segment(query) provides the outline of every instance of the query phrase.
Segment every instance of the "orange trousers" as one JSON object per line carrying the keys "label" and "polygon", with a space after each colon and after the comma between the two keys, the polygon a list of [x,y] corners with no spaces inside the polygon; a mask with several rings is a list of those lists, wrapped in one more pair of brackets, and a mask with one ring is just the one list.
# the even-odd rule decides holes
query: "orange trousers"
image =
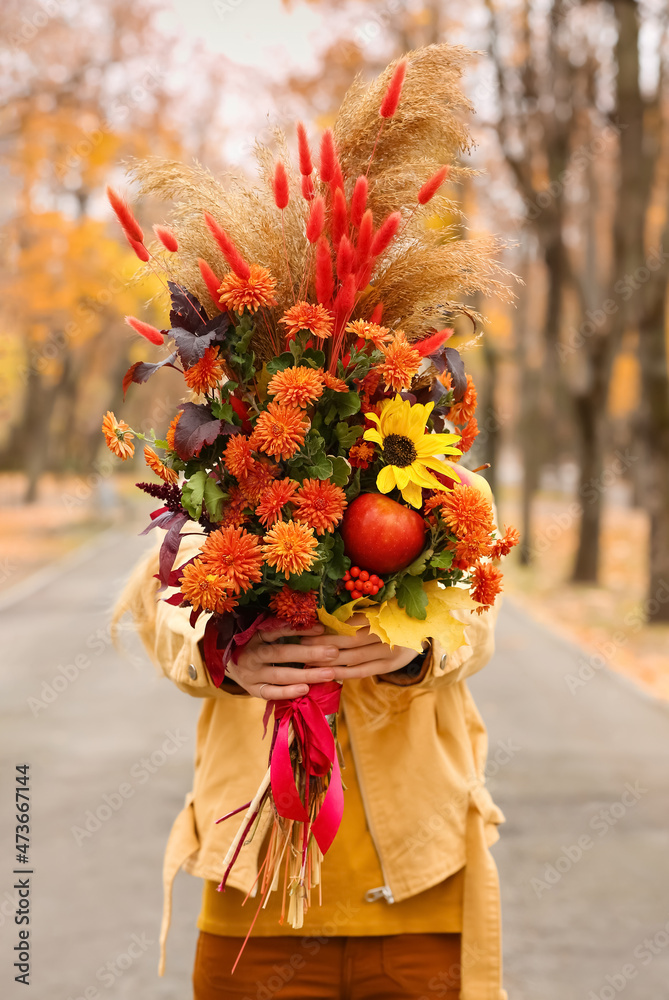
{"label": "orange trousers", "polygon": [[460,989],[460,934],[414,934],[368,937],[310,937],[284,936],[250,938],[234,974],[230,974],[243,940],[200,932],[193,975],[194,1000],[347,1000],[437,1000],[458,1000]]}

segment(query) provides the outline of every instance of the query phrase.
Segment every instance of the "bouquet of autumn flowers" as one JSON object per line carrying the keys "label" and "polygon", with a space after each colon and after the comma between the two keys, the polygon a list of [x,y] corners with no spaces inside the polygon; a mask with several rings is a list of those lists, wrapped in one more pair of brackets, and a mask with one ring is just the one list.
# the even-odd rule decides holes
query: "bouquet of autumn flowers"
{"label": "bouquet of autumn flowers", "polygon": [[[227,664],[259,628],[308,628],[319,621],[332,631],[350,634],[360,627],[348,621],[358,611],[381,640],[421,650],[426,639],[437,638],[447,651],[464,644],[464,625],[450,612],[464,607],[485,613],[502,587],[498,562],[518,540],[515,530],[497,531],[489,486],[482,477],[457,464],[476,438],[476,390],[459,353],[447,344],[454,328],[434,320],[470,312],[445,298],[444,288],[491,288],[490,244],[437,240],[425,222],[451,168],[429,159],[464,141],[443,107],[463,103],[453,79],[454,50],[442,46],[410,55],[344,103],[342,127],[322,134],[317,174],[304,126],[298,123],[299,174],[293,172],[285,149],[278,159],[259,149],[266,187],[223,189],[206,172],[152,162],[137,167],[145,191],[180,196],[172,227],[154,226],[157,242],[150,248],[130,207],[112,190],[109,199],[130,244],[145,265],[164,278],[170,298],[170,328],[161,330],[130,316],[128,324],[156,347],[171,343],[171,351],[156,362],[135,362],[124,377],[124,391],[165,367],[180,371],[191,396],[180,404],[163,441],[150,435],[143,454],[160,482],[137,485],[162,502],[148,526],[164,528],[158,574],[168,602],[190,608],[191,623],[207,615],[203,644],[206,664],[215,683],[222,684]],[[335,736],[340,685],[312,685],[309,696],[268,704],[264,725],[274,716],[268,773],[245,815],[224,862],[221,887],[265,810],[271,809],[272,828],[262,876],[261,902],[283,877],[290,923],[300,926],[323,859],[338,829],[343,803]],[[102,422],[107,444],[122,460],[131,456],[138,433],[109,411]],[[179,546],[189,525],[203,536],[199,554],[180,563]],[[404,161],[407,147],[421,150],[420,164]],[[425,106],[440,100],[438,122]]]}

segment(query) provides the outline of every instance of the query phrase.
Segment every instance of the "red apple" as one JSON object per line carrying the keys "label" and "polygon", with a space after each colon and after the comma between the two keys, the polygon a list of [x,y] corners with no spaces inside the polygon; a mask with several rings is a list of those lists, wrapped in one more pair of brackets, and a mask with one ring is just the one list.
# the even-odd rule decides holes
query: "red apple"
{"label": "red apple", "polygon": [[445,460],[444,464],[449,466],[457,472],[459,479],[457,480],[451,478],[446,475],[436,476],[450,488],[457,482],[474,488],[486,499],[493,504],[493,498],[491,489],[489,484],[484,477],[465,468]]}
{"label": "red apple", "polygon": [[340,529],[344,542],[346,555],[360,568],[382,575],[394,573],[404,568],[414,561],[424,548],[425,522],[421,514],[381,494],[373,493],[359,495],[346,509]]}

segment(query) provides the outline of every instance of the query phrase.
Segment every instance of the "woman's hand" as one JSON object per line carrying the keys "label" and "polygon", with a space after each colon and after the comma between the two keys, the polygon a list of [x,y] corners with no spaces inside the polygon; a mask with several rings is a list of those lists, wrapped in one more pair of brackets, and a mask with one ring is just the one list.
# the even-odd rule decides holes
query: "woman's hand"
{"label": "woman's hand", "polygon": [[348,622],[353,625],[362,625],[353,636],[325,635],[319,638],[305,638],[306,647],[314,643],[321,651],[324,646],[336,650],[335,658],[329,661],[334,665],[334,679],[341,680],[365,677],[393,672],[407,665],[418,655],[415,649],[397,646],[392,649],[377,636],[369,632],[366,616],[357,613]]}
{"label": "woman's hand", "polygon": [[[319,624],[310,629],[299,631],[289,628],[278,629],[271,632],[256,632],[239,654],[236,665],[231,659],[226,669],[226,674],[251,695],[266,700],[279,700],[295,698],[307,694],[310,684],[332,681],[335,677],[333,666],[339,654],[336,645],[323,641],[334,637],[321,637],[324,630],[323,626]],[[298,644],[283,644],[275,641],[283,636],[298,636],[305,639]],[[293,662],[309,664],[304,668],[281,666]]]}

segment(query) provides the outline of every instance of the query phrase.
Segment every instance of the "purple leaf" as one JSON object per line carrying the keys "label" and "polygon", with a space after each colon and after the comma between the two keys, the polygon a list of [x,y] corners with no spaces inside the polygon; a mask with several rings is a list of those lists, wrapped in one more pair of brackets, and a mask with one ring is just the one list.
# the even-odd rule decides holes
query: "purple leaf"
{"label": "purple leaf", "polygon": [[188,514],[172,514],[173,519],[162,542],[159,555],[159,571],[158,575],[163,588],[169,584],[170,573],[173,567],[179,548],[181,540],[181,528],[185,522],[189,520]]}
{"label": "purple leaf", "polygon": [[174,282],[168,281],[171,299],[170,323],[172,327],[182,327],[190,332],[194,332],[208,321],[207,313],[197,298],[181,286]]}
{"label": "purple leaf", "polygon": [[223,343],[230,323],[228,314],[220,314],[212,319],[195,331],[189,330],[179,326],[174,327],[171,331],[180,359],[185,367],[190,367],[202,358],[207,348],[215,343]]}
{"label": "purple leaf", "polygon": [[451,373],[454,396],[454,401],[457,402],[461,400],[467,388],[467,382],[464,364],[459,353],[456,349],[449,347],[445,347],[443,353],[445,358],[446,366]]}
{"label": "purple leaf", "polygon": [[174,352],[169,357],[157,363],[139,362],[134,363],[126,372],[122,381],[124,399],[131,383],[144,383],[159,369],[164,366],[176,367],[173,363],[176,359],[178,353]]}
{"label": "purple leaf", "polygon": [[207,405],[190,403],[182,404],[181,408],[182,414],[176,426],[175,433],[175,448],[180,458],[186,461],[199,453],[204,445],[209,445],[213,443],[222,431],[222,420],[214,419]]}

